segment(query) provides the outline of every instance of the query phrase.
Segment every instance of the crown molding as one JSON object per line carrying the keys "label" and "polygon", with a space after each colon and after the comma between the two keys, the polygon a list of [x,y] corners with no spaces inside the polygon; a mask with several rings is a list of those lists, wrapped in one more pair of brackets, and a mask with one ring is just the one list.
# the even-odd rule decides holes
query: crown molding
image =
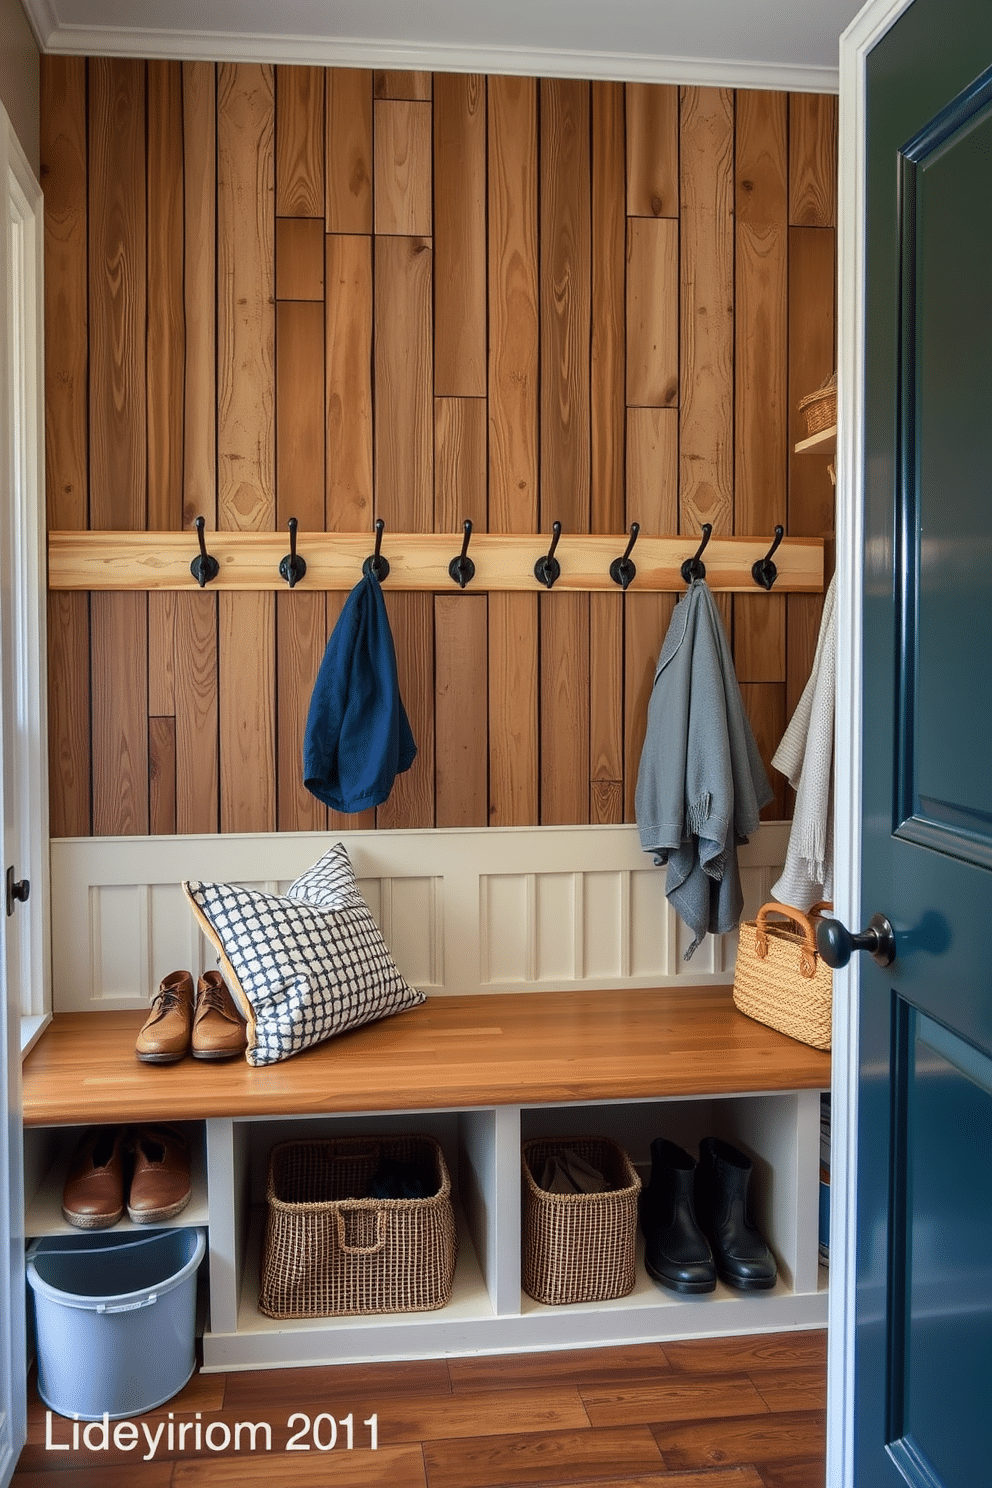
{"label": "crown molding", "polygon": [[519,75],[776,89],[793,91],[838,92],[839,68],[807,67],[726,59],[554,49],[418,44],[404,42],[154,29],[120,31],[103,27],[62,27],[55,21],[50,0],[26,0],[26,6],[44,52],[61,54],[224,61],[258,61],[291,64]]}

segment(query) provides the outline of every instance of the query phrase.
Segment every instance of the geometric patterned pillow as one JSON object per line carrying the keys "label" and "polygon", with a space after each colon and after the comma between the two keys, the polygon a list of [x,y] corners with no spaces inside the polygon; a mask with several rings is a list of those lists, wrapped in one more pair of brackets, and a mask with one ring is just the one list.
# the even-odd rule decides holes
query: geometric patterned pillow
{"label": "geometric patterned pillow", "polygon": [[200,925],[216,949],[248,1027],[247,1063],[256,1067],[275,1063],[347,1030],[425,1002],[426,994],[409,986],[396,967],[368,907],[363,902],[338,909],[322,909],[302,901],[229,884],[184,882],[183,888]]}
{"label": "geometric patterned pillow", "polygon": [[338,842],[289,887],[287,897],[303,901],[325,909],[334,909],[364,904],[349,857],[343,843]]}

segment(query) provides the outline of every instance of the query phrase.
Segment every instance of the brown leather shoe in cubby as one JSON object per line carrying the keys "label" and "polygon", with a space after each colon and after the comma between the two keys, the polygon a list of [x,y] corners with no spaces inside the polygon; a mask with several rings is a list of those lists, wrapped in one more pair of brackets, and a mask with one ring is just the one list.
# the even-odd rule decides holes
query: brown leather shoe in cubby
{"label": "brown leather shoe in cubby", "polygon": [[134,1049],[139,1060],[151,1063],[172,1063],[182,1059],[189,1050],[193,1015],[193,983],[191,974],[186,971],[176,971],[164,977],[153,1000],[151,1013],[139,1032]]}
{"label": "brown leather shoe in cubby", "polygon": [[171,1219],[185,1208],[191,1196],[190,1153],[189,1143],[183,1133],[169,1125],[140,1126],[133,1131],[133,1147],[134,1161],[127,1207],[131,1222],[154,1224]]}
{"label": "brown leather shoe in cubby", "polygon": [[63,1190],[62,1214],[69,1223],[80,1229],[100,1229],[114,1225],[124,1214],[125,1163],[126,1149],[124,1128],[117,1126],[100,1126],[87,1129],[72,1155]]}
{"label": "brown leather shoe in cubby", "polygon": [[198,982],[192,1032],[192,1052],[194,1058],[204,1060],[225,1060],[243,1053],[247,1044],[246,1026],[236,1008],[228,988],[220,972],[212,970],[201,975]]}

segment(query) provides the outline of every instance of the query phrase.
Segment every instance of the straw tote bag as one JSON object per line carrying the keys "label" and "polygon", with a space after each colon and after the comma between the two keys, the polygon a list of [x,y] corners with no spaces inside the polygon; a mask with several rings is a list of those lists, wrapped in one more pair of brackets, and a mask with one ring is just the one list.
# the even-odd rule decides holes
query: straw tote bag
{"label": "straw tote bag", "polygon": [[788,905],[771,902],[762,906],[755,920],[742,922],[738,947],[733,996],[739,1010],[755,1020],[814,1047],[827,1051],[831,1044],[832,972],[816,951],[815,920],[821,910],[833,907],[825,900],[804,913]]}

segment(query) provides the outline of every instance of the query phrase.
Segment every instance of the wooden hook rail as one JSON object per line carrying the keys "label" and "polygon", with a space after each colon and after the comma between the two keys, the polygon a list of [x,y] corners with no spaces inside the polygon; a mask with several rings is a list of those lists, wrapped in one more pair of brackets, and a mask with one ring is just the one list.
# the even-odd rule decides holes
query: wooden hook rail
{"label": "wooden hook rail", "polygon": [[[49,534],[49,586],[53,591],[196,590],[199,584],[189,568],[197,553],[197,534],[187,530],[164,532],[57,531]],[[279,571],[289,546],[286,532],[225,531],[206,532],[206,544],[219,569],[209,584],[211,590],[258,591],[287,589],[287,580]],[[495,591],[546,592],[534,569],[548,552],[548,535],[473,533],[470,552],[476,569],[464,592]],[[381,550],[390,567],[383,589],[460,592],[448,569],[462,542],[460,534],[392,534],[386,529]],[[294,591],[350,590],[361,578],[363,563],[373,551],[374,533],[297,532],[296,545],[306,573],[294,583]],[[561,534],[555,556],[561,570],[554,590],[620,592],[609,568],[628,545],[628,535]],[[678,536],[639,535],[633,555],[637,567],[629,590],[682,592],[686,585],[680,568],[698,546],[697,533]],[[770,538],[713,536],[704,550],[706,580],[715,591],[765,593],[752,576],[752,566],[768,554]],[[823,588],[823,539],[785,537],[777,547],[775,593],[821,592]]]}

